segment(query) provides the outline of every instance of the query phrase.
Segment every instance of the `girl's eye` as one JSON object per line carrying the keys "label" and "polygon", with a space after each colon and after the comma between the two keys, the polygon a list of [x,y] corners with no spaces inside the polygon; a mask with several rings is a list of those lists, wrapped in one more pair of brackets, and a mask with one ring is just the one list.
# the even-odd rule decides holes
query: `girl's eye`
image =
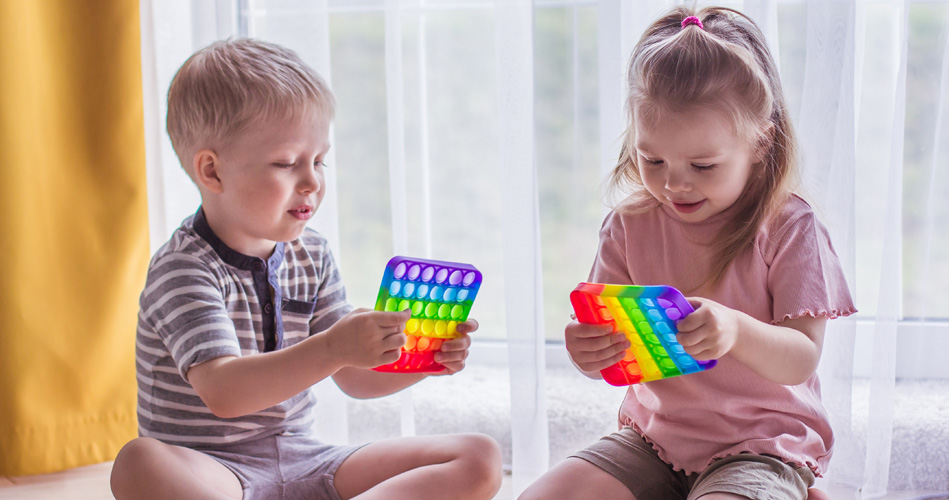
{"label": "girl's eye", "polygon": [[663,162],[663,160],[657,159],[652,159],[646,158],[644,157],[643,159],[647,164],[652,165],[661,165]]}
{"label": "girl's eye", "polygon": [[712,164],[706,165],[692,164],[693,168],[699,171],[707,171],[713,169],[716,165]]}
{"label": "girl's eye", "polygon": [[273,165],[280,168],[290,168],[294,167],[295,163],[286,163],[275,162]]}

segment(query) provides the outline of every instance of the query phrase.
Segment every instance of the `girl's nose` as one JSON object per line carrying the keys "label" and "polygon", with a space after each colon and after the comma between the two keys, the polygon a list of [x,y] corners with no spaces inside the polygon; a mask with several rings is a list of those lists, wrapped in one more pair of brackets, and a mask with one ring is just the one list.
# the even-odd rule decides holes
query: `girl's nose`
{"label": "girl's nose", "polygon": [[686,192],[691,190],[691,185],[688,178],[688,173],[679,167],[668,168],[665,188],[671,192]]}

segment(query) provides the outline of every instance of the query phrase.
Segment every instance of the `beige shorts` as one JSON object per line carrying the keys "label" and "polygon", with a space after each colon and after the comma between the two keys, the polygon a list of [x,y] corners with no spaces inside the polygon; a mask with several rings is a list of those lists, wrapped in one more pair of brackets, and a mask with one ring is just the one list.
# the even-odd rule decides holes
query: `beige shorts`
{"label": "beige shorts", "polygon": [[682,471],[674,471],[671,465],[661,460],[656,450],[631,428],[627,427],[610,435],[572,456],[585,460],[602,469],[623,483],[638,500],[692,500],[713,492],[729,493],[755,500],[806,500],[807,488],[813,485],[815,477],[810,469],[787,464],[775,457],[745,453],[717,460],[700,474],[686,474]]}
{"label": "beige shorts", "polygon": [[220,446],[215,449],[198,449],[204,453],[211,456],[234,473],[240,481],[243,491],[243,500],[340,500],[333,481],[337,469],[359,446],[336,446],[324,443],[313,436],[305,434],[282,434],[268,436],[248,442]]}

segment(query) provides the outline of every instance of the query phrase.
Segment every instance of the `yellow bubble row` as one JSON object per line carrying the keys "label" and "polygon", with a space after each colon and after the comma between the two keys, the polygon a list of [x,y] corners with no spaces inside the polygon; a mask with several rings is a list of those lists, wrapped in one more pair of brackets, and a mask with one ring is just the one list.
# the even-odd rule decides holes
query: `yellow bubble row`
{"label": "yellow bubble row", "polygon": [[428,337],[447,338],[454,338],[457,334],[456,328],[458,323],[457,321],[452,321],[425,319],[420,320],[415,318],[407,320],[404,332],[409,335],[423,335]]}

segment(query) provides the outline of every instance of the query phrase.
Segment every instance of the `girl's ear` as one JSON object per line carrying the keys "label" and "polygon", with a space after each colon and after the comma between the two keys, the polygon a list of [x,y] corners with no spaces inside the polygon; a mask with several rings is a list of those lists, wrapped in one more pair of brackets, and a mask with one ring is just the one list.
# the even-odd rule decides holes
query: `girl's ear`
{"label": "girl's ear", "polygon": [[201,187],[211,192],[220,193],[223,189],[222,183],[218,171],[220,164],[218,157],[214,151],[207,149],[203,149],[195,153],[193,160],[193,167],[195,182]]}
{"label": "girl's ear", "polygon": [[755,163],[761,163],[765,161],[770,153],[775,141],[775,133],[776,129],[773,123],[769,123],[766,129],[761,132],[756,141],[754,153],[753,152]]}

